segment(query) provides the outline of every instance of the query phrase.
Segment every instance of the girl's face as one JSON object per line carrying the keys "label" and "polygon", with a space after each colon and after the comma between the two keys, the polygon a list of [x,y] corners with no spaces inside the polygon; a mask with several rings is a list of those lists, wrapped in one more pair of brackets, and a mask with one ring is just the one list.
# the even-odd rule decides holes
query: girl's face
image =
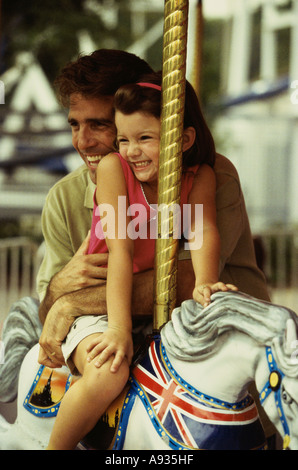
{"label": "girl's face", "polygon": [[124,159],[128,162],[135,176],[139,181],[151,183],[157,181],[158,177],[159,150],[160,138],[160,119],[148,114],[141,112],[136,112],[127,116],[119,111],[116,111],[115,118],[115,122],[117,129],[117,139],[120,153]]}

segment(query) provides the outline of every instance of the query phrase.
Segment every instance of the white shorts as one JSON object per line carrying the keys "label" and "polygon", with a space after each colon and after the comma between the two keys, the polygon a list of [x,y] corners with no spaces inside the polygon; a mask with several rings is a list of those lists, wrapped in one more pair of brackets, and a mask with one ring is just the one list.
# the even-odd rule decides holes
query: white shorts
{"label": "white shorts", "polygon": [[[73,375],[80,375],[72,359],[72,354],[80,342],[89,335],[96,333],[103,333],[108,327],[108,319],[107,315],[84,315],[75,319],[71,327],[67,336],[61,346],[65,362]],[[141,323],[136,327],[133,328],[133,340],[139,342],[152,332],[152,322],[147,320]]]}
{"label": "white shorts", "polygon": [[75,319],[71,327],[67,336],[61,346],[65,362],[68,367],[73,375],[79,375],[79,373],[73,362],[71,358],[72,354],[78,345],[83,339],[92,334],[97,333],[101,333],[105,331],[108,327],[108,319],[107,315],[84,315]]}

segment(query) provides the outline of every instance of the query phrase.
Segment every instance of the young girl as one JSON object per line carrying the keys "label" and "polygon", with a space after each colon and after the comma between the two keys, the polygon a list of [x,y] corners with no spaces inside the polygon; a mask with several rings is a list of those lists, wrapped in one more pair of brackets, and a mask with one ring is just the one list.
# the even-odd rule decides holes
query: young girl
{"label": "young girl", "polygon": [[[72,449],[91,430],[110,403],[120,394],[129,376],[129,367],[133,353],[131,307],[133,273],[153,268],[155,240],[152,236],[152,224],[156,218],[157,191],[160,135],[161,79],[159,74],[152,74],[139,83],[120,87],[115,96],[115,120],[119,153],[106,156],[98,165],[96,203],[93,215],[89,252],[108,251],[107,304],[108,317],[98,316],[82,316],[75,321],[63,346],[66,361],[73,373],[78,371],[82,376],[69,390],[62,401],[55,423],[48,449]],[[196,95],[188,81],[186,85],[183,143],[183,168],[181,184],[181,207],[186,204],[191,205],[191,232],[196,237],[197,224],[194,218],[196,204],[203,204],[203,243],[201,248],[194,248],[191,254],[196,280],[192,297],[203,305],[209,304],[211,293],[221,290],[236,289],[234,285],[226,285],[218,281],[220,243],[216,223],[215,193],[216,187],[215,176],[212,168],[215,158],[215,151],[212,137],[201,113]]]}

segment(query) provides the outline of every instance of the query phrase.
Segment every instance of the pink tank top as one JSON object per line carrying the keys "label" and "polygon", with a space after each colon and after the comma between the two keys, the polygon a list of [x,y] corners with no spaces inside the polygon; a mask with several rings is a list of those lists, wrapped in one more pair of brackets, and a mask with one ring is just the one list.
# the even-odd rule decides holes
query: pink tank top
{"label": "pink tank top", "polygon": [[[121,163],[126,182],[129,201],[131,221],[134,241],[133,273],[135,273],[154,268],[155,245],[157,216],[157,208],[148,204],[141,184],[135,177],[128,163],[122,158],[120,154],[117,154]],[[88,253],[106,253],[108,251],[101,225],[98,207],[94,201],[94,204],[90,240]],[[187,204],[189,194],[192,188],[194,177],[199,168],[199,164],[190,168],[182,174],[181,185],[181,196],[180,205],[182,214],[183,205]],[[182,220],[181,227],[183,227]]]}

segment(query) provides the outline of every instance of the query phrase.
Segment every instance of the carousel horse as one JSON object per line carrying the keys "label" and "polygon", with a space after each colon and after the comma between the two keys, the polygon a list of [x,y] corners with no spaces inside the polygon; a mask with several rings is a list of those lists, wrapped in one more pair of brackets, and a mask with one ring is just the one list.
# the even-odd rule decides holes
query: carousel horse
{"label": "carousel horse", "polygon": [[[298,321],[296,314],[287,308],[258,300],[241,293],[228,292],[214,294],[210,305],[204,309],[192,300],[186,301],[173,312],[171,320],[161,330],[160,335],[152,338],[146,352],[132,371],[128,386],[100,420],[98,427],[79,444],[78,449],[130,449],[171,450],[219,449],[230,450],[261,449],[266,448],[264,435],[255,403],[247,390],[251,383],[255,382],[262,406],[270,419],[284,439],[284,448],[298,449],[298,343],[297,339]],[[38,344],[27,353],[20,370],[18,394],[18,414],[15,424],[8,424],[3,417],[0,421],[0,449],[42,449],[46,447],[61,399],[73,380],[66,368],[52,370],[37,364]]]}
{"label": "carousel horse", "polygon": [[3,326],[1,339],[5,348],[3,361],[0,364],[0,402],[6,403],[11,402],[17,397],[19,372],[21,365],[26,354],[38,341],[42,331],[42,325],[39,320],[38,312],[39,304],[38,300],[30,297],[23,297],[12,305],[8,315]]}

